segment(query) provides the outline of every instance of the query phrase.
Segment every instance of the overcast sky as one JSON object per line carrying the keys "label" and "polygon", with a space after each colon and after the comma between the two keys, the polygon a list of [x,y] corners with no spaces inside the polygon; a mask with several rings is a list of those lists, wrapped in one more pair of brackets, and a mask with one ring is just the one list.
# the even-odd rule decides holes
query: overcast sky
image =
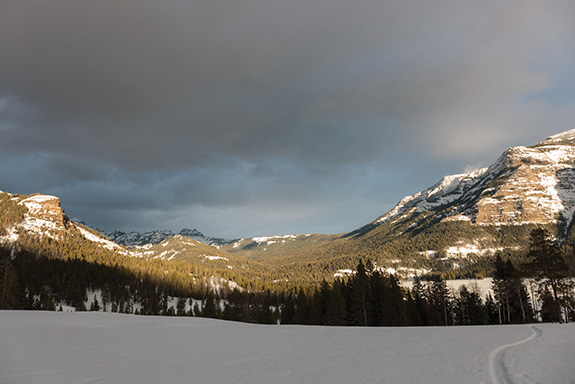
{"label": "overcast sky", "polygon": [[58,1],[0,0],[0,191],[25,194],[38,192],[57,195],[68,215],[105,230],[138,230],[196,228],[210,236],[235,237],[297,233],[339,233],[353,230],[391,209],[400,199],[432,185],[446,174],[460,173],[491,164],[509,146],[534,144],[553,134],[575,128],[575,1],[499,1],[267,0]]}

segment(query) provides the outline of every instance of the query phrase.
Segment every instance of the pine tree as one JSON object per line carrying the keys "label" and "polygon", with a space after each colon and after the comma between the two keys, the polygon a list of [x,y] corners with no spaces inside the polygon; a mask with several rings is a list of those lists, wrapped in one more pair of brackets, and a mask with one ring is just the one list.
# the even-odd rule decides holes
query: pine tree
{"label": "pine tree", "polygon": [[309,324],[310,303],[308,298],[303,288],[300,288],[297,295],[296,300],[296,307],[294,316],[293,321],[294,324]]}
{"label": "pine tree", "polygon": [[448,289],[445,281],[440,278],[439,280],[433,282],[429,288],[427,297],[428,303],[428,312],[427,316],[431,323],[430,325],[450,325],[453,323],[452,316],[452,304]]}
{"label": "pine tree", "polygon": [[455,305],[455,315],[456,323],[462,325],[482,325],[487,323],[487,313],[479,294],[475,291],[469,291],[465,285],[462,285],[459,290],[459,296],[456,300]]}
{"label": "pine tree", "polygon": [[216,300],[214,295],[212,291],[209,291],[203,305],[202,311],[201,313],[203,317],[214,318],[218,318],[218,314],[216,306]]}
{"label": "pine tree", "polygon": [[541,317],[543,322],[561,322],[560,307],[558,301],[554,297],[552,293],[545,287],[541,293],[540,291],[540,297],[542,302],[541,309]]}
{"label": "pine tree", "polygon": [[0,309],[12,309],[16,307],[15,295],[18,276],[7,252],[0,252]]}
{"label": "pine tree", "polygon": [[414,294],[408,290],[406,294],[406,312],[409,326],[423,326],[424,322],[422,318],[419,310],[413,297]]}
{"label": "pine tree", "polygon": [[425,296],[425,290],[421,282],[420,278],[416,275],[414,278],[413,287],[412,291],[415,305],[418,315],[414,318],[420,318],[423,325],[430,325],[427,320],[426,314],[428,310],[427,309],[427,302]]}
{"label": "pine tree", "polygon": [[176,309],[176,314],[179,316],[185,316],[186,314],[186,301],[184,298],[180,297],[179,296],[177,303]]}
{"label": "pine tree", "polygon": [[485,306],[487,315],[487,320],[488,324],[499,324],[499,313],[498,306],[495,302],[491,293],[489,293],[486,298],[485,302]]}
{"label": "pine tree", "polygon": [[346,307],[346,303],[342,292],[343,288],[343,284],[338,278],[333,284],[331,289],[329,290],[323,322],[326,325],[341,326],[346,325],[347,313]]}
{"label": "pine tree", "polygon": [[547,318],[558,318],[562,323],[561,308],[560,286],[562,282],[570,277],[570,269],[568,264],[563,256],[557,243],[546,229],[536,228],[531,233],[530,246],[528,254],[529,262],[525,264],[525,269],[529,275],[539,280],[540,292],[549,293],[555,303],[549,305],[549,297],[545,296],[546,302],[546,311],[556,311],[556,313],[548,315]]}
{"label": "pine tree", "polygon": [[291,292],[286,295],[283,305],[281,307],[281,324],[292,324],[295,314],[295,301]]}
{"label": "pine tree", "polygon": [[499,323],[526,323],[532,321],[533,317],[533,312],[528,295],[520,274],[513,264],[510,259],[504,262],[499,253],[496,258],[494,275],[492,284],[495,298],[498,304],[498,309]]}
{"label": "pine tree", "polygon": [[390,302],[389,291],[387,285],[386,277],[382,275],[379,271],[374,271],[369,276],[370,285],[369,286],[371,302],[370,303],[370,311],[371,315],[369,321],[369,325],[379,326],[386,325],[390,325],[389,315],[391,314],[391,308],[389,308],[389,300]]}
{"label": "pine tree", "polygon": [[312,298],[312,302],[310,312],[310,318],[309,323],[313,325],[323,325],[324,323],[327,306],[328,299],[330,294],[330,288],[328,283],[324,279],[320,286],[319,290],[316,290]]}
{"label": "pine tree", "polygon": [[498,306],[498,312],[499,324],[508,323],[510,322],[507,315],[509,312],[509,291],[507,283],[509,278],[509,275],[504,262],[499,254],[496,254],[495,269],[492,283],[492,287]]}
{"label": "pine tree", "polygon": [[357,274],[350,279],[350,319],[352,325],[365,326],[369,325],[369,320],[371,317],[371,304],[374,300],[370,297],[369,278],[367,274],[366,269],[361,260],[360,260],[357,267]]}
{"label": "pine tree", "polygon": [[87,308],[86,308],[83,296],[83,294],[79,292],[77,296],[75,308],[75,311],[87,311]]}

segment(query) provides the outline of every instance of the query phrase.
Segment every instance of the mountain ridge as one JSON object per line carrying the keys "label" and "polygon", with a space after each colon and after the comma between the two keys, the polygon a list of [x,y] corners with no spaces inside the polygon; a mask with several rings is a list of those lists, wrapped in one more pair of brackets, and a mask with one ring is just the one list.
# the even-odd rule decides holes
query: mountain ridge
{"label": "mountain ridge", "polygon": [[[574,246],[573,219],[575,212],[575,129],[551,136],[536,145],[510,147],[491,166],[466,173],[446,176],[429,188],[404,198],[393,208],[371,222],[348,233],[335,235],[323,234],[265,236],[232,240],[208,237],[195,229],[182,229],[178,235],[166,230],[127,233],[118,231],[107,233],[109,240],[92,232],[67,218],[61,209],[58,197],[45,195],[27,196],[10,195],[8,199],[28,208],[21,228],[31,233],[44,231],[49,236],[53,226],[73,228],[95,244],[134,257],[217,266],[221,269],[251,268],[279,280],[295,282],[316,281],[326,278],[333,278],[339,271],[354,268],[359,258],[370,259],[380,267],[397,270],[417,270],[468,276],[489,271],[490,257],[502,252],[519,255],[525,253],[530,231],[535,227],[542,226],[551,231],[563,243]],[[18,235],[12,230],[3,239],[12,239]],[[191,245],[190,239],[204,243]]]}
{"label": "mountain ridge", "polygon": [[489,167],[462,174],[445,176],[442,180],[430,187],[413,195],[404,197],[396,206],[369,224],[373,227],[398,217],[411,209],[418,212],[441,211],[450,208],[448,212],[443,212],[442,220],[465,221],[480,225],[520,225],[528,223],[545,224],[561,222],[564,236],[571,224],[575,210],[575,172],[572,168],[575,164],[575,129],[552,136],[537,144],[527,147],[521,146],[509,148]]}
{"label": "mountain ridge", "polygon": [[216,245],[226,243],[233,241],[220,238],[206,236],[196,229],[191,229],[185,228],[178,232],[177,234],[169,230],[156,230],[144,232],[140,232],[132,231],[128,233],[117,230],[109,232],[101,232],[111,240],[119,244],[130,248],[138,246],[143,246],[149,244],[158,244],[169,238],[179,235],[188,237],[208,245]]}

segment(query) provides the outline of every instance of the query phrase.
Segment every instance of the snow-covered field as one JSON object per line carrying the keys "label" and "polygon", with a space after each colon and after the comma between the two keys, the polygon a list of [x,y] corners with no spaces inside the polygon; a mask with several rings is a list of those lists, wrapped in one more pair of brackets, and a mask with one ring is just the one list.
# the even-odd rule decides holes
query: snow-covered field
{"label": "snow-covered field", "polygon": [[0,384],[60,384],[101,383],[114,384],[231,383],[236,384],[275,383],[440,383],[445,384],[486,383],[575,383],[575,325],[544,324],[509,326],[388,328],[352,328],[297,326],[262,326],[198,318],[150,317],[92,312],[77,313],[64,312],[0,311]]}

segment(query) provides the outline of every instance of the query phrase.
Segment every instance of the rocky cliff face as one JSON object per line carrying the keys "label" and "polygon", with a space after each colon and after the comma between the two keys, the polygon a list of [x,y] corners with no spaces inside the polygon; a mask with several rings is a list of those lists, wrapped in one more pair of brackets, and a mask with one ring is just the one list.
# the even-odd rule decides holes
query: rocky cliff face
{"label": "rocky cliff face", "polygon": [[53,239],[61,239],[68,235],[76,236],[80,235],[98,247],[105,248],[126,255],[132,255],[127,250],[103,237],[96,232],[89,229],[83,225],[69,219],[60,205],[60,199],[54,196],[38,194],[30,196],[20,195],[14,195],[4,192],[0,192],[5,198],[7,195],[11,203],[20,206],[25,207],[25,211],[21,219],[14,221],[4,228],[5,235],[0,237],[0,243],[5,246],[11,247],[18,244],[23,234],[39,238],[46,236]]}
{"label": "rocky cliff face", "polygon": [[445,221],[467,221],[477,225],[505,225],[542,224],[556,223],[564,234],[572,223],[575,207],[575,129],[551,137],[540,143],[529,147],[513,147],[506,151],[492,166],[466,174],[447,176],[438,183],[426,190],[405,198],[393,209],[376,220],[372,225],[381,224],[408,212],[431,212]]}
{"label": "rocky cliff face", "polygon": [[513,148],[506,152],[494,167],[500,169],[500,175],[494,179],[494,186],[482,192],[484,196],[476,203],[477,213],[473,220],[476,224],[515,225],[527,223],[560,223],[565,227],[571,223],[575,204],[575,173],[573,167],[575,163],[575,147],[568,145],[540,145],[536,147],[519,147]]}
{"label": "rocky cliff face", "polygon": [[60,199],[54,196],[44,195],[34,195],[22,200],[19,204],[27,207],[28,211],[22,226],[25,230],[32,232],[38,232],[60,230],[64,230],[68,228],[69,220],[60,206]]}

